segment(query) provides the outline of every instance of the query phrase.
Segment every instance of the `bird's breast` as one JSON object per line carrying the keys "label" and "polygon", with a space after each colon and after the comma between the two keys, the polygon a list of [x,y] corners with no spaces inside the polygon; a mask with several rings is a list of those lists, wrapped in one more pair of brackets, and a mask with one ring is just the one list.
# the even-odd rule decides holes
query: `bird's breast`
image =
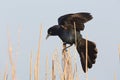
{"label": "bird's breast", "polygon": [[68,44],[73,44],[75,41],[75,36],[73,32],[69,30],[64,30],[60,33],[59,37],[63,40],[62,41]]}

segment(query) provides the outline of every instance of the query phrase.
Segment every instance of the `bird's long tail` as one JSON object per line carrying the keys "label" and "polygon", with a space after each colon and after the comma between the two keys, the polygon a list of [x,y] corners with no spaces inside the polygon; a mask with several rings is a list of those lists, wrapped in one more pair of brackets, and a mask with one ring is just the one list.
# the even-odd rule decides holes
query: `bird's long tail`
{"label": "bird's long tail", "polygon": [[[83,71],[86,72],[86,40],[84,39],[79,39],[77,42],[77,46],[76,47],[78,52],[80,56],[81,63]],[[97,51],[96,46],[94,42],[88,40],[88,51],[87,55],[88,53],[87,60],[88,64],[87,62],[87,68],[92,68],[92,64],[95,64],[95,62],[97,55]]]}

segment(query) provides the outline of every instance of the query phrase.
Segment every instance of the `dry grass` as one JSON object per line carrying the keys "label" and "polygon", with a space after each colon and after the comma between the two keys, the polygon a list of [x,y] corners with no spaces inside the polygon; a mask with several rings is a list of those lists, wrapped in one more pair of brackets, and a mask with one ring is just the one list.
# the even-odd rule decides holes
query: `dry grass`
{"label": "dry grass", "polygon": [[39,80],[39,76],[40,74],[39,70],[40,66],[40,47],[42,36],[42,26],[41,24],[40,33],[38,44],[38,51],[36,57],[37,57],[36,60],[34,70],[34,75],[35,73],[34,78],[35,80]]}
{"label": "dry grass", "polygon": [[118,80],[116,78],[116,73],[114,73],[114,80]]}
{"label": "dry grass", "polygon": [[87,68],[88,64],[88,39],[87,41],[88,38],[86,36],[86,80],[88,80],[88,66]]}
{"label": "dry grass", "polygon": [[14,61],[13,63],[12,54],[12,44],[10,34],[9,30],[7,31],[8,33],[8,49],[10,62],[11,66],[11,69],[12,73],[11,71],[12,75],[12,80],[16,80],[16,69]]}
{"label": "dry grass", "polygon": [[[60,58],[59,54],[58,56],[58,51],[57,48],[53,54],[51,62],[52,60],[52,67],[50,71],[49,69],[48,56],[46,56],[46,67],[45,80],[80,80],[79,74],[78,73],[76,59],[76,55],[73,56],[75,57],[71,57],[70,50],[69,48],[68,51],[64,50],[61,55],[62,55],[62,58]],[[40,69],[40,47],[42,36],[42,26],[40,29],[40,34],[38,44],[38,51],[37,53],[34,68],[33,65],[32,66],[33,61],[32,57],[33,55],[33,51],[31,51],[30,60],[30,71],[29,76],[30,80],[32,80],[33,79],[32,77],[34,76],[34,80],[40,80],[40,71],[39,73]],[[16,80],[16,65],[14,61],[13,63],[12,52],[12,45],[10,37],[10,34],[8,30],[8,46],[9,56],[11,67],[12,80]],[[88,51],[87,48],[88,50],[87,41],[87,36],[86,38],[86,71],[88,71],[87,67],[88,64],[87,63],[88,56],[87,58]],[[6,68],[4,74],[4,80],[7,80],[8,78],[8,65],[7,63]],[[88,72],[86,74],[86,80],[88,80]],[[119,59],[120,57],[120,45],[119,47]],[[116,80],[116,74],[114,74],[114,80]],[[67,47],[65,46],[67,45],[63,45],[63,48]],[[34,74],[32,71],[34,69]],[[50,74],[51,76],[51,77],[49,76]],[[75,23],[74,24],[75,26]],[[77,43],[76,44],[77,46]]]}
{"label": "dry grass", "polygon": [[7,80],[8,74],[7,73],[8,69],[8,65],[6,65],[6,67],[4,75],[4,80]]}
{"label": "dry grass", "polygon": [[48,54],[46,57],[46,71],[45,76],[45,80],[48,80],[48,71],[49,73],[48,69],[49,71],[48,66],[49,68],[48,63]]}
{"label": "dry grass", "polygon": [[33,52],[31,50],[30,62],[30,80],[32,80],[32,56]]}

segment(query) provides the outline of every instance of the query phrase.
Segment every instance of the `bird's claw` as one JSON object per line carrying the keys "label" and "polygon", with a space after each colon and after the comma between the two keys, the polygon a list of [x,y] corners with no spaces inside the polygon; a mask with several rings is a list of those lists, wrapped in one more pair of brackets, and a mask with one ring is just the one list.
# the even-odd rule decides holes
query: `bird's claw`
{"label": "bird's claw", "polygon": [[65,47],[62,51],[62,53],[67,52],[67,49]]}

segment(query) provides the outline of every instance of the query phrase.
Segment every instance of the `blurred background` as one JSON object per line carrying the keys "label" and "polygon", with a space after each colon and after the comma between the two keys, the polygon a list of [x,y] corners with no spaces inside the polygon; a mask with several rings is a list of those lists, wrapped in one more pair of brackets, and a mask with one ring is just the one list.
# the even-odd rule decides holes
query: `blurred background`
{"label": "blurred background", "polygon": [[[2,1],[2,0],[0,2],[0,79],[2,79],[4,73],[6,68],[6,65],[8,65],[8,74],[11,74],[10,67],[10,63],[8,49],[8,41],[10,38],[13,54],[13,59],[16,64],[16,75],[18,80],[27,80],[29,79],[30,55],[31,51],[33,51],[33,65],[34,63],[37,52],[40,29],[41,24],[42,26],[42,38],[40,58],[40,80],[43,80],[45,77],[45,71],[46,55],[48,55],[49,65],[51,65],[51,61],[52,55],[56,47],[61,55],[62,44],[61,40],[57,37],[50,37],[47,41],[45,38],[47,34],[47,29],[52,26],[59,23],[57,23],[57,19],[64,14],[82,12],[88,12],[92,14],[93,15],[93,19],[87,23],[85,25],[85,29],[82,33],[82,34],[84,38],[88,35],[88,39],[94,41],[97,45],[98,51],[98,55],[95,66],[94,64],[92,68],[93,69],[89,69],[88,76],[90,80],[113,80],[116,73],[116,75],[117,80],[119,80],[120,78],[120,65],[118,48],[120,43],[120,36],[119,38],[120,32],[120,1],[118,0],[91,0],[93,1],[87,0],[71,0],[69,1],[63,0],[18,0],[20,1],[13,0],[6,0]],[[81,64],[77,52],[71,51],[72,53],[70,54],[77,54],[77,62],[78,68],[80,75],[81,80],[85,79],[85,75],[81,69]],[[69,49],[74,50],[74,46]],[[10,79],[10,76],[7,77]]]}

